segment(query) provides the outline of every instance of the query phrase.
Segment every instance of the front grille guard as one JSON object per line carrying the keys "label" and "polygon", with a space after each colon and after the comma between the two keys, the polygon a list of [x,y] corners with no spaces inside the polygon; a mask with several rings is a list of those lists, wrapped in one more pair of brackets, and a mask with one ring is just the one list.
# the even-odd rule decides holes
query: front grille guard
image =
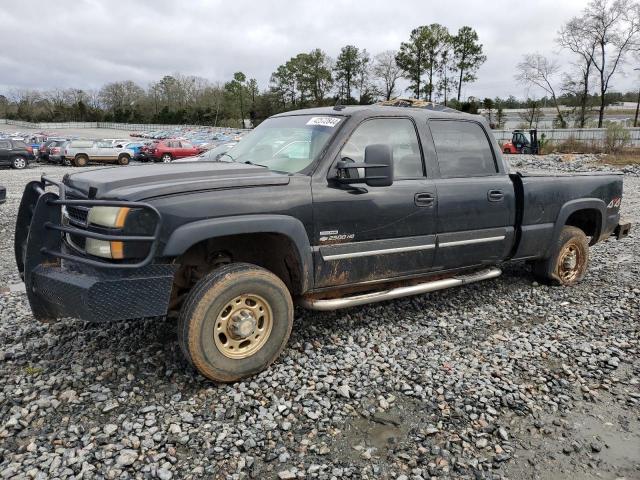
{"label": "front grille guard", "polygon": [[150,242],[149,252],[145,258],[135,263],[114,263],[96,260],[48,248],[44,245],[40,250],[42,254],[61,259],[88,265],[99,268],[114,269],[134,269],[146,266],[152,262],[158,247],[159,234],[162,226],[162,217],[156,208],[146,203],[127,201],[89,199],[85,200],[66,200],[66,186],[61,182],[53,180],[43,175],[40,183],[34,183],[34,188],[39,195],[44,195],[46,186],[54,186],[58,188],[58,199],[46,199],[47,206],[79,206],[90,207],[97,206],[126,207],[151,211],[156,218],[156,226],[152,236],[128,235],[114,235],[104,234],[62,225],[49,221],[44,223],[44,229],[60,232],[62,234],[70,234],[99,240],[121,242]]}

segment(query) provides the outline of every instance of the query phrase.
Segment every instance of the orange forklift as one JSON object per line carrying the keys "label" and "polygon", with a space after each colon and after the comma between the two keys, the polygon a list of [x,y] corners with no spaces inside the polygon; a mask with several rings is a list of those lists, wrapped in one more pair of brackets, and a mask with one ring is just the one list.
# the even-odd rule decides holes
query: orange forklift
{"label": "orange forklift", "polygon": [[527,132],[525,130],[517,129],[512,132],[512,138],[510,142],[504,143],[502,149],[504,154],[539,154],[539,146],[536,129],[532,129]]}

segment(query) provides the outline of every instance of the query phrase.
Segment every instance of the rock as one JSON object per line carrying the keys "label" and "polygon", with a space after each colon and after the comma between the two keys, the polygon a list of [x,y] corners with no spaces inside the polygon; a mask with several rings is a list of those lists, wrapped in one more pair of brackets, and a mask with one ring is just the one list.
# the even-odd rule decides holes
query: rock
{"label": "rock", "polygon": [[118,408],[119,404],[117,400],[108,400],[105,404],[102,410],[103,413],[107,413],[117,408]]}
{"label": "rock", "polygon": [[117,465],[122,467],[125,466],[129,466],[133,464],[137,459],[138,455],[137,451],[128,449],[123,449],[119,454],[116,460]]}
{"label": "rock", "polygon": [[341,385],[337,387],[337,391],[339,394],[341,396],[345,398],[350,398],[350,389],[348,385]]}
{"label": "rock", "polygon": [[478,439],[475,444],[478,449],[482,449],[488,446],[488,439],[483,437],[483,438]]}
{"label": "rock", "polygon": [[118,430],[118,426],[114,424],[108,424],[103,427],[103,431],[106,435],[110,436]]}
{"label": "rock", "polygon": [[296,478],[296,474],[288,470],[286,470],[278,472],[278,478],[281,480],[289,480],[294,479]]}
{"label": "rock", "polygon": [[169,470],[164,468],[159,468],[156,473],[158,478],[162,480],[169,480],[173,477],[173,473]]}

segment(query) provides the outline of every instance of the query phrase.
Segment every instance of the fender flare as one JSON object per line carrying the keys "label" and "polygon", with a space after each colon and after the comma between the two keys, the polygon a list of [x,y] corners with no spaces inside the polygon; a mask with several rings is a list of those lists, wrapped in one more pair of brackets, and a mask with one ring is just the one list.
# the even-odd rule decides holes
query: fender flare
{"label": "fender flare", "polygon": [[580,210],[595,210],[599,212],[599,224],[597,225],[595,234],[592,239],[590,245],[597,243],[600,238],[601,232],[606,220],[606,205],[603,200],[596,198],[588,198],[584,199],[578,199],[567,202],[562,206],[559,212],[555,223],[551,243],[548,248],[544,258],[548,258],[551,254],[551,250],[560,236],[562,230],[571,214]]}
{"label": "fender flare", "polygon": [[306,230],[301,221],[293,217],[284,215],[266,215],[243,215],[230,217],[206,219],[188,223],[177,228],[169,237],[164,247],[162,255],[168,257],[175,257],[182,254],[194,245],[202,241],[214,238],[232,235],[258,233],[272,233],[284,235],[290,239],[296,248],[301,267],[301,291],[305,292],[311,289],[313,285],[313,263],[312,250]]}

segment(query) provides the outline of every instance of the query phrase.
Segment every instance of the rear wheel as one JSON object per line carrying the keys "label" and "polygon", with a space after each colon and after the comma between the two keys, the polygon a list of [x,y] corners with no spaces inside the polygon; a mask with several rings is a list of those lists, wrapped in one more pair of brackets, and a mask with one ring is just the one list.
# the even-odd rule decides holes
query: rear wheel
{"label": "rear wheel", "polygon": [[172,161],[172,157],[171,154],[167,153],[166,153],[162,155],[161,160],[164,163],[169,163]]}
{"label": "rear wheel", "polygon": [[546,283],[550,283],[559,285],[570,286],[580,282],[584,277],[588,268],[589,256],[589,246],[587,237],[581,229],[571,226],[565,226],[562,231],[553,249],[552,255],[547,259],[538,260],[533,265],[533,273],[540,280]]}
{"label": "rear wheel", "polygon": [[67,158],[63,158],[61,162],[63,166],[71,166],[72,164],[71,160]]}
{"label": "rear wheel", "polygon": [[130,158],[128,155],[120,155],[118,158],[118,164],[124,166],[129,164]]}
{"label": "rear wheel", "polygon": [[11,164],[14,169],[22,169],[26,168],[27,164],[27,161],[25,157],[21,156],[15,156],[17,157],[13,157],[12,162]]}
{"label": "rear wheel", "polygon": [[257,373],[265,369],[280,355],[288,340],[293,322],[293,303],[287,287],[276,275],[262,268],[250,264],[236,263],[222,266],[199,281],[188,296],[180,312],[178,330],[179,343],[186,358],[202,375],[212,380],[222,382],[232,382]]}
{"label": "rear wheel", "polygon": [[88,163],[88,157],[85,155],[78,155],[74,158],[73,165],[77,167],[83,167],[87,165]]}

